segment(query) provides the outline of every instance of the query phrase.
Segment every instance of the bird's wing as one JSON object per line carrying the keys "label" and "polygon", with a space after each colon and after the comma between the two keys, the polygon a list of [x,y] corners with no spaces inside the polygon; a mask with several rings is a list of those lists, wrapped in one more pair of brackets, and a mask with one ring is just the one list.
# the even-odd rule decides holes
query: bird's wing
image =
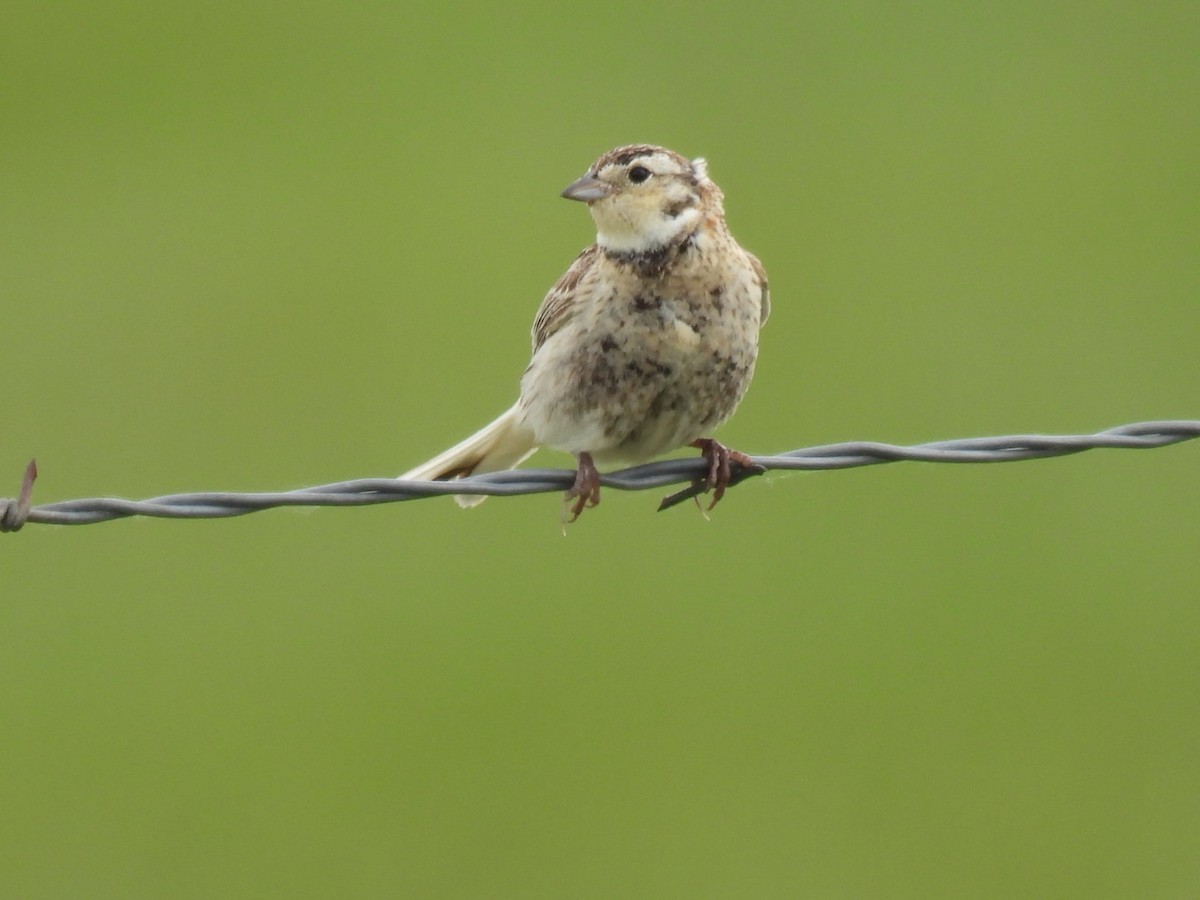
{"label": "bird's wing", "polygon": [[599,248],[594,244],[580,253],[576,259],[545,296],[535,318],[532,330],[533,348],[535,352],[545,341],[562,327],[575,313],[578,308],[578,292],[580,283],[593,266],[599,253]]}
{"label": "bird's wing", "polygon": [[750,262],[755,275],[755,278],[761,289],[760,314],[760,326],[766,323],[770,313],[770,298],[768,280],[764,267],[756,256],[747,251],[746,254]]}

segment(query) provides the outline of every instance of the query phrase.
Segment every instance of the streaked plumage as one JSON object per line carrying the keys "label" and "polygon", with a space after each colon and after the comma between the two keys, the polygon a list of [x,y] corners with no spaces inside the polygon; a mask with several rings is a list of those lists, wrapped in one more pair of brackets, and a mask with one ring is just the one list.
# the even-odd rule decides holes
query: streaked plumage
{"label": "streaked plumage", "polygon": [[[710,464],[709,485],[718,501],[729,478],[730,452],[706,436],[734,412],[753,376],[760,329],[770,311],[766,274],[757,258],[739,246],[726,227],[721,190],[708,178],[706,164],[653,145],[630,145],[605,153],[562,196],[586,202],[597,227],[597,241],[583,251],[544,298],[533,323],[533,357],[523,376],[518,403],[481,431],[401,477],[415,480],[442,479],[515,467],[541,445],[572,453],[580,463],[576,483],[567,496],[574,516],[600,499],[594,461],[639,463],[689,443],[702,449]],[[480,502],[482,497],[459,497],[464,507]]]}

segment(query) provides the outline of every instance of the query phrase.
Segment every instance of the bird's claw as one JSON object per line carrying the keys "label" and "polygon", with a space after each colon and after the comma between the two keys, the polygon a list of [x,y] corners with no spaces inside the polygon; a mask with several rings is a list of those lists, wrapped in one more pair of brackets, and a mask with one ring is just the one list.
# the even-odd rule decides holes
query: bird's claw
{"label": "bird's claw", "polygon": [[564,525],[576,521],[584,509],[598,505],[600,501],[600,475],[589,453],[584,452],[578,455],[578,466],[574,483],[564,496]]}

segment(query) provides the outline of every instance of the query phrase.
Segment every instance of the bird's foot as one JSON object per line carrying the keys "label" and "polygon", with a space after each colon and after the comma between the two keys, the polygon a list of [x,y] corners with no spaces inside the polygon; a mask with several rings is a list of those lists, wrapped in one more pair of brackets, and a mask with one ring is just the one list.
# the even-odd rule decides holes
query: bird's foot
{"label": "bird's foot", "polygon": [[575,481],[564,497],[564,525],[574,522],[586,507],[595,507],[600,501],[600,475],[590,454],[585,451],[577,455],[578,465]]}
{"label": "bird's foot", "polygon": [[708,507],[710,511],[722,498],[732,478],[732,470],[731,463],[736,463],[745,468],[752,468],[755,464],[747,454],[728,448],[716,440],[709,438],[702,438],[692,442],[690,446],[700,449],[703,457],[708,462],[709,467],[705,483],[708,490],[712,491],[712,499]]}

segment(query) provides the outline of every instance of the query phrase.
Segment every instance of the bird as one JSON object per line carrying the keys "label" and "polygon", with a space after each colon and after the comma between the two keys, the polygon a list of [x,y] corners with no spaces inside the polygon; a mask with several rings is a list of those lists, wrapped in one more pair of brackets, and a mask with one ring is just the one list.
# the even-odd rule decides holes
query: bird
{"label": "bird", "polygon": [[[712,495],[709,510],[723,497],[735,464],[752,466],[751,458],[716,441],[710,434],[733,414],[749,387],[756,365],[760,329],[771,311],[768,281],[762,263],[734,239],[726,223],[722,190],[709,178],[707,162],[652,144],[630,144],[606,152],[561,192],[561,197],[586,204],[596,228],[596,240],[583,250],[548,292],[533,319],[531,359],[520,380],[519,398],[507,411],[471,436],[399,477],[410,481],[446,480],[514,468],[542,446],[570,453],[577,459],[576,478],[563,499],[566,523],[600,502],[600,463],[641,463],[686,445],[700,450],[708,465],[703,485]],[[464,508],[482,502],[482,495],[455,497]]]}

